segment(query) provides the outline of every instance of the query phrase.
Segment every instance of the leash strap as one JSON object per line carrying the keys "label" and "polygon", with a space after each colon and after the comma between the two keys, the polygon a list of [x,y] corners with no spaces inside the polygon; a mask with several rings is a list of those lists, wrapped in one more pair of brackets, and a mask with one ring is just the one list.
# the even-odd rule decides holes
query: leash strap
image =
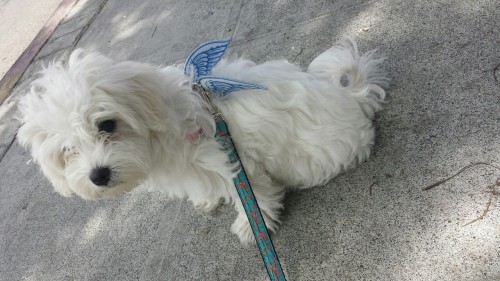
{"label": "leash strap", "polygon": [[239,163],[240,169],[237,175],[233,180],[239,196],[250,224],[260,252],[268,273],[270,280],[277,280],[282,281],[286,280],[283,272],[276,252],[269,234],[259,207],[246,174],[232,140],[226,123],[219,114],[216,121],[216,137],[219,144],[228,152],[230,161],[232,163]]}
{"label": "leash strap", "polygon": [[209,104],[211,113],[216,123],[216,132],[215,136],[217,141],[224,151],[228,153],[230,163],[238,163],[239,167],[239,171],[237,175],[233,180],[235,186],[243,206],[261,255],[269,277],[273,281],[287,281],[284,274],[275,249],[268,231],[266,225],[247,176],[231,137],[226,123],[223,118],[221,113],[214,112],[209,93],[199,84],[193,84],[193,89],[198,92],[205,101]]}
{"label": "leash strap", "polygon": [[256,241],[267,271],[271,280],[286,281],[283,271],[259,207],[244,169],[233,142],[230,136],[228,128],[220,113],[214,112],[210,97],[210,93],[216,93],[223,96],[235,91],[254,89],[267,90],[264,86],[227,78],[210,76],[213,68],[221,59],[230,43],[231,39],[223,40],[209,41],[204,43],[193,50],[188,57],[184,67],[184,74],[191,78],[192,86],[210,106],[210,111],[216,123],[216,136],[217,141],[228,154],[231,163],[238,163],[239,171],[237,175],[233,180],[242,203]]}

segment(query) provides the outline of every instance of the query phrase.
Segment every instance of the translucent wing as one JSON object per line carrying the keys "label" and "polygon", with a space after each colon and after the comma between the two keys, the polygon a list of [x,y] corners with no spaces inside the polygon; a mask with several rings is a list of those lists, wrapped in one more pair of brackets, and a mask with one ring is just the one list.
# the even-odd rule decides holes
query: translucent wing
{"label": "translucent wing", "polygon": [[199,81],[200,85],[210,93],[219,94],[224,96],[230,93],[235,91],[246,90],[254,89],[267,90],[267,88],[261,85],[248,83],[237,80],[230,79],[218,77],[204,76],[205,77],[200,77]]}
{"label": "translucent wing", "polygon": [[226,40],[208,41],[199,46],[192,51],[188,57],[184,69],[184,73],[188,76],[193,76],[193,81],[197,81],[198,78],[202,76],[210,75],[212,69],[220,60],[224,54],[227,48],[231,41],[230,38]]}

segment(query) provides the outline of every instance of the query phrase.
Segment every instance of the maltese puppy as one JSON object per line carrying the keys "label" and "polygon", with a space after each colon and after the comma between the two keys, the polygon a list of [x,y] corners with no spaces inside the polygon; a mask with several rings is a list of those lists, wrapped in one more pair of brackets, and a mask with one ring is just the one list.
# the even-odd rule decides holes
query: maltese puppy
{"label": "maltese puppy", "polygon": [[[185,75],[182,65],[162,68],[137,62],[116,62],[97,53],[84,55],[82,50],[75,50],[66,65],[54,63],[42,70],[38,79],[33,82],[30,93],[21,99],[22,125],[18,133],[19,143],[30,148],[33,157],[57,192],[65,196],[76,194],[86,199],[108,198],[120,195],[142,185],[151,190],[159,190],[177,198],[186,198],[199,208],[210,212],[222,202],[234,204],[238,214],[230,230],[244,243],[253,241],[252,231],[233,183],[234,167],[228,160],[228,153],[222,149],[214,137],[215,123],[209,111],[209,106],[192,87],[190,77]],[[341,172],[367,159],[374,142],[374,127],[371,120],[384,102],[387,79],[379,70],[380,59],[376,59],[373,51],[361,55],[353,42],[333,47],[312,60],[306,72],[283,59],[256,64],[248,60],[222,61],[213,68],[213,75],[259,84],[268,89],[251,89],[232,93],[227,97],[213,97],[213,107],[224,116],[268,228],[276,231],[285,191],[292,189],[302,189],[323,184]]]}

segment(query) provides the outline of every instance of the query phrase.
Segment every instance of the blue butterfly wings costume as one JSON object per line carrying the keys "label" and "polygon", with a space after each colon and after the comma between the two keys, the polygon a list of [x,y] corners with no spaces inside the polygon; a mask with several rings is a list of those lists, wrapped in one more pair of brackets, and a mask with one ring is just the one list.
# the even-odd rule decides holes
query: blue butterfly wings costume
{"label": "blue butterfly wings costume", "polygon": [[[239,163],[240,168],[238,174],[233,180],[239,196],[244,208],[269,276],[271,280],[286,280],[263,218],[252,190],[250,183],[242,165],[229,132],[227,125],[223,119],[221,114],[216,112],[212,109],[212,114],[216,122],[216,135],[217,141],[228,154],[230,163]],[[252,89],[267,90],[264,86],[228,78],[211,76],[213,67],[219,62],[230,44],[231,39],[206,42],[199,46],[191,52],[185,64],[184,72],[191,80],[194,90],[198,92],[211,107],[211,95],[225,96],[235,91],[248,90]]]}

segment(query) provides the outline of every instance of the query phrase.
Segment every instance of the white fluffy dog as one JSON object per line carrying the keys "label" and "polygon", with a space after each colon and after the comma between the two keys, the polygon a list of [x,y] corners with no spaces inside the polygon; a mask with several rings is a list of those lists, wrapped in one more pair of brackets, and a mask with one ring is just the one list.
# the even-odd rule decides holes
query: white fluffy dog
{"label": "white fluffy dog", "polygon": [[[221,149],[214,136],[215,125],[206,103],[191,87],[180,66],[162,68],[135,62],[117,62],[98,54],[83,55],[80,49],[70,56],[67,66],[52,64],[41,71],[41,76],[33,82],[30,93],[21,99],[22,124],[17,137],[21,144],[30,147],[32,155],[57,192],[65,196],[76,194],[86,199],[106,198],[120,195],[142,184],[153,190],[160,190],[178,198],[188,198],[197,207],[210,211],[221,202],[234,202],[238,215],[231,228],[244,244],[253,240],[252,232],[233,183],[234,167],[228,163],[228,154]],[[269,229],[276,230],[285,190],[300,189],[322,184],[346,169],[368,158],[374,139],[374,129],[371,120],[384,101],[387,80],[378,69],[381,59],[375,59],[373,51],[360,55],[354,43],[333,47],[314,59],[305,72],[289,62],[282,60],[258,64],[242,59],[231,62],[223,61],[214,68],[213,75],[237,79],[266,86],[268,90],[250,90],[235,92],[226,98],[214,99],[214,106],[225,118]]]}

